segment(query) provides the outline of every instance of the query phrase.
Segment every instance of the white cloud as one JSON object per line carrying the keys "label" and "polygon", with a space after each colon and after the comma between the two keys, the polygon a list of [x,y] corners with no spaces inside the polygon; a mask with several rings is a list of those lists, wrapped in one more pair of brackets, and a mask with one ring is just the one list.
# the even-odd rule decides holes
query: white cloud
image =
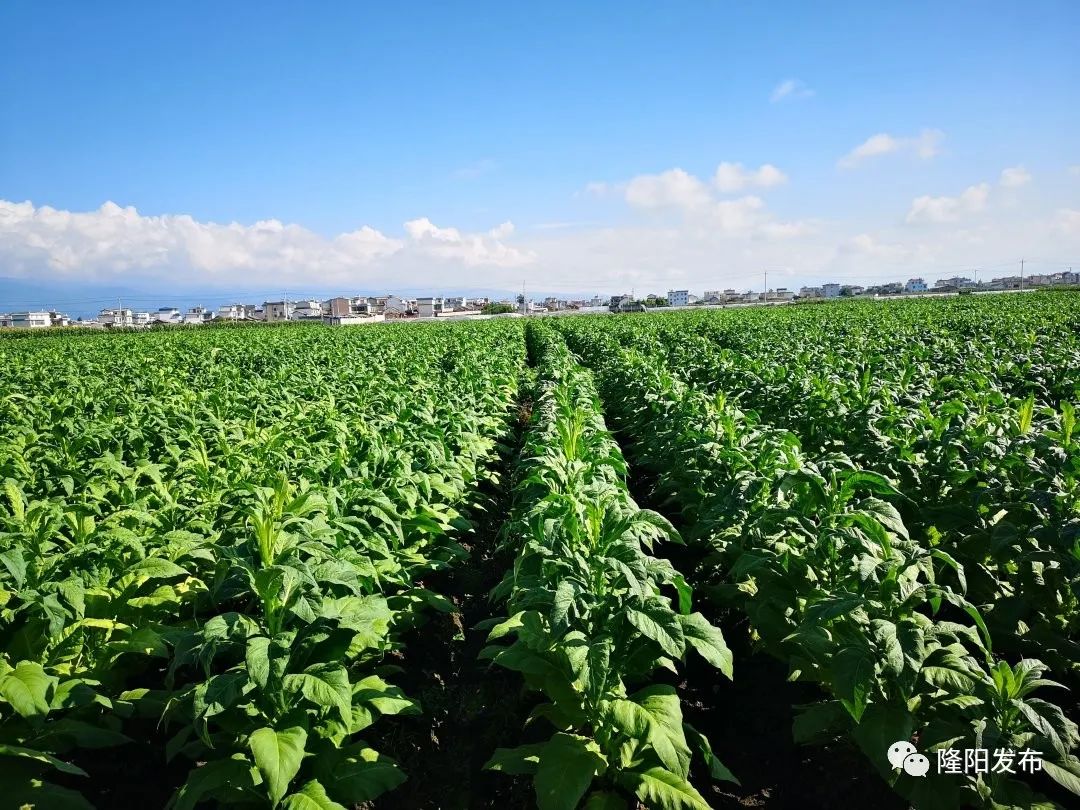
{"label": "white cloud", "polygon": [[1080,165],[1074,165],[1069,167],[1068,171],[1071,176],[1076,177],[1080,177]]}
{"label": "white cloud", "polygon": [[[605,191],[614,188],[621,189],[625,200],[631,207],[646,211],[674,211],[680,213],[689,227],[709,229],[722,236],[753,236],[759,239],[786,239],[813,229],[809,223],[776,223],[760,196],[747,195],[734,199],[716,199],[709,184],[679,167],[656,174],[640,175],[623,184],[605,187]],[[720,163],[711,186],[721,192],[731,192],[754,186],[765,189],[787,181],[786,176],[772,164],[765,164],[754,171],[736,163]]]}
{"label": "white cloud", "polygon": [[1053,223],[1053,228],[1060,233],[1071,236],[1080,236],[1080,210],[1066,208],[1062,208],[1056,212]]}
{"label": "white cloud", "polygon": [[932,158],[940,153],[940,144],[944,137],[942,131],[931,129],[923,129],[918,135],[909,137],[896,137],[887,133],[880,133],[873,135],[850,151],[838,161],[838,167],[852,170],[870,159],[884,155],[902,152],[909,152],[924,160]]}
{"label": "white cloud", "polygon": [[405,223],[405,238],[389,236],[367,225],[328,239],[303,227],[270,219],[249,225],[200,222],[187,215],[144,216],[135,209],[107,202],[95,211],[71,212],[25,203],[0,202],[0,261],[7,274],[32,274],[43,271],[53,277],[83,281],[110,280],[125,276],[176,277],[181,274],[191,282],[211,283],[259,280],[319,280],[325,283],[353,282],[385,270],[390,261],[418,262],[432,258],[448,259],[466,266],[516,267],[533,260],[532,254],[503,242],[513,235],[513,223],[506,222],[485,233],[464,233],[454,228],[439,228],[425,218]]}
{"label": "white cloud", "polygon": [[920,196],[913,201],[906,218],[907,223],[928,222],[932,223],[951,222],[960,219],[963,215],[978,212],[984,209],[989,198],[990,186],[987,182],[967,187],[958,197],[939,196],[933,197],[928,195]]}
{"label": "white cloud", "polygon": [[710,201],[710,194],[705,184],[696,177],[679,168],[675,168],[658,174],[640,175],[627,182],[624,192],[626,201],[633,206],[646,209],[669,208],[692,209],[705,207]]}
{"label": "white cloud", "polygon": [[500,267],[516,267],[531,262],[535,257],[530,253],[507,246],[501,241],[512,234],[514,230],[513,222],[505,222],[484,234],[465,234],[454,228],[442,228],[435,225],[426,217],[405,222],[405,229],[410,239],[409,247],[435,257],[459,262],[468,267],[480,265],[492,265]]}
{"label": "white cloud", "polygon": [[817,233],[818,229],[814,223],[806,221],[794,221],[792,222],[764,222],[758,228],[758,235],[767,240],[789,240],[807,236]]}
{"label": "white cloud", "polygon": [[771,164],[764,164],[756,170],[747,169],[740,163],[721,162],[718,167],[713,179],[714,184],[719,191],[726,193],[738,191],[751,187],[768,188],[786,183],[788,178],[783,172]]}
{"label": "white cloud", "polygon": [[886,242],[868,233],[861,233],[843,242],[839,248],[839,252],[888,261],[897,261],[902,260],[910,255],[910,249],[903,244]]}
{"label": "white cloud", "polygon": [[1031,182],[1033,176],[1023,166],[1017,166],[1004,169],[1001,173],[1000,180],[1000,185],[1007,188],[1014,188],[1024,186]]}
{"label": "white cloud", "polygon": [[778,84],[773,90],[770,96],[770,102],[775,103],[785,100],[790,100],[802,98],[807,98],[813,96],[815,91],[807,86],[804,82],[798,79],[785,79]]}

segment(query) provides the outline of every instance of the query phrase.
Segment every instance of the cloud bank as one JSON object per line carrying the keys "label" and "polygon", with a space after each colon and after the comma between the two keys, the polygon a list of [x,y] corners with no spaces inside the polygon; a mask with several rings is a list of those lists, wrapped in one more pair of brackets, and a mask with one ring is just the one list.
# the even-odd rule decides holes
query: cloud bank
{"label": "cloud bank", "polygon": [[367,225],[329,239],[301,226],[270,219],[249,225],[201,222],[188,215],[147,216],[109,201],[94,211],[70,212],[28,202],[16,203],[0,200],[0,254],[6,274],[17,276],[44,272],[53,278],[86,281],[109,281],[135,274],[166,277],[178,275],[202,283],[231,283],[243,276],[271,277],[276,281],[310,281],[313,276],[330,283],[346,283],[364,280],[397,264],[440,261],[471,267],[519,268],[536,258],[528,251],[513,247],[504,241],[513,235],[514,225],[508,221],[484,233],[464,233],[455,228],[439,228],[426,217],[406,222],[402,236],[389,236]]}

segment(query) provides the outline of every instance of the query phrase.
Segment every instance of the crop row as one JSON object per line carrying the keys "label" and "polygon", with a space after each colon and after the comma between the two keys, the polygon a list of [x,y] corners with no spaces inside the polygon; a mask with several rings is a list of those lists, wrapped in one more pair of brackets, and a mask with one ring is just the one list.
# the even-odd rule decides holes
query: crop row
{"label": "crop row", "polygon": [[634,465],[652,475],[651,501],[678,513],[688,541],[708,551],[695,576],[712,579],[715,601],[746,613],[762,647],[789,664],[793,678],[819,682],[831,699],[804,708],[793,729],[798,740],[843,733],[855,741],[902,794],[921,807],[951,807],[969,804],[1031,806],[1039,801],[1027,783],[1007,773],[965,776],[935,775],[921,780],[891,771],[883,756],[894,740],[918,739],[923,751],[951,748],[1034,749],[1046,755],[1045,771],[1074,793],[1078,788],[1077,729],[1058,706],[1031,693],[1056,686],[1042,677],[1046,667],[1031,658],[1011,664],[997,656],[979,610],[936,574],[943,567],[962,575],[962,567],[947,552],[914,541],[892,503],[900,494],[885,476],[861,469],[837,451],[808,457],[794,433],[768,426],[737,408],[721,391],[711,394],[691,388],[669,372],[661,356],[622,348],[602,327],[566,326],[572,345],[598,373],[602,394]]}
{"label": "crop row", "polygon": [[517,555],[513,566],[492,596],[506,603],[508,617],[492,625],[482,657],[521,674],[528,689],[542,696],[529,719],[538,741],[497,751],[488,768],[532,777],[540,810],[571,810],[583,802],[591,810],[627,808],[629,795],[653,808],[709,808],[707,802],[690,783],[691,761],[700,755],[704,773],[725,780],[733,777],[713,754],[707,739],[684,721],[677,691],[657,674],[676,670],[691,648],[731,678],[732,658],[720,631],[691,608],[691,590],[671,564],[650,554],[656,544],[681,542],[673,527],[657,513],[638,508],[626,490],[626,462],[606,429],[590,374],[578,365],[554,330],[530,323],[527,338],[539,371],[530,426],[515,474],[513,513],[503,540]]}

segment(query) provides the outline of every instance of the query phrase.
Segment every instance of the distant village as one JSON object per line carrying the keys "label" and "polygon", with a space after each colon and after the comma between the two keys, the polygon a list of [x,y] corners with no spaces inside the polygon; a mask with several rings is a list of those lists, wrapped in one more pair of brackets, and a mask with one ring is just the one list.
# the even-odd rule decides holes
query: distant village
{"label": "distant village", "polygon": [[805,286],[796,291],[781,287],[765,291],[705,290],[700,296],[687,290],[668,290],[666,295],[649,294],[642,298],[629,293],[586,299],[564,299],[552,297],[532,301],[522,294],[513,299],[496,300],[485,297],[430,297],[408,298],[392,295],[268,301],[258,304],[236,303],[212,309],[197,305],[185,311],[167,305],[154,311],[136,310],[122,306],[102,309],[96,318],[72,318],[55,310],[0,313],[0,328],[37,328],[66,327],[95,329],[192,326],[224,322],[260,322],[319,321],[333,326],[410,319],[467,319],[572,312],[629,312],[698,306],[774,304],[856,297],[883,297],[956,294],[1073,286],[1080,284],[1080,274],[1069,270],[1051,274],[1005,276],[982,282],[966,277],[941,278],[929,286],[922,277],[872,286],[829,283],[814,287]]}

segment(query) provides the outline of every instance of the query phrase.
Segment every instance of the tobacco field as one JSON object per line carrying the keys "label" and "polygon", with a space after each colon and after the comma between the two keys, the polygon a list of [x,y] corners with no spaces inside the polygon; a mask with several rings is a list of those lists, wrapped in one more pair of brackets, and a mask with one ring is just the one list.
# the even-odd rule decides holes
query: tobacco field
{"label": "tobacco field", "polygon": [[[291,325],[0,336],[0,806],[20,808],[515,808],[611,810],[767,807],[1068,808],[1080,803],[1080,297],[1071,292],[637,314],[342,327]],[[1037,751],[1039,768],[939,771],[939,751]],[[932,763],[925,777],[892,766],[887,750],[905,740]]]}

